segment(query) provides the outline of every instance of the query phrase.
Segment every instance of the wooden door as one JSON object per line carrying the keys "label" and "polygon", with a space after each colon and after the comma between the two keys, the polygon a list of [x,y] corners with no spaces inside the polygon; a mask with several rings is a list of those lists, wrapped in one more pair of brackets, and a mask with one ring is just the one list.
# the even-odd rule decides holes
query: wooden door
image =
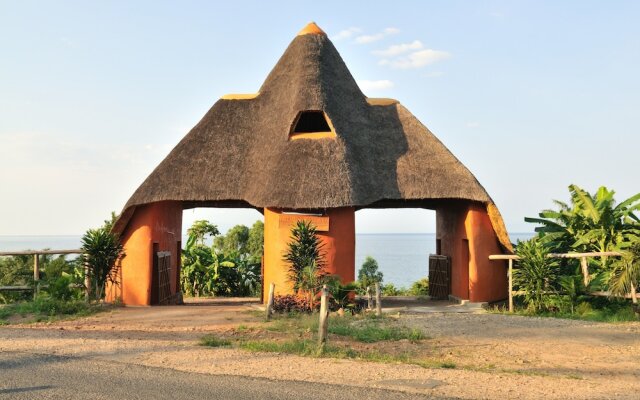
{"label": "wooden door", "polygon": [[443,300],[447,299],[451,291],[451,266],[450,257],[439,255],[429,255],[429,294],[432,299]]}

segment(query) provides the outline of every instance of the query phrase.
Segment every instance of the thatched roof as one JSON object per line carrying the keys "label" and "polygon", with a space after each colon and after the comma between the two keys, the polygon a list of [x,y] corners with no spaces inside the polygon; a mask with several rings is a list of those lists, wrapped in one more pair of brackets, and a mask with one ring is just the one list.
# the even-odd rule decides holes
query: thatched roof
{"label": "thatched roof", "polygon": [[[256,95],[228,95],[217,101],[201,120],[178,144],[142,184],[128,201],[116,229],[123,230],[135,206],[165,200],[184,201],[187,206],[203,205],[268,207],[292,209],[320,209],[349,206],[361,208],[379,205],[398,207],[420,204],[432,206],[436,200],[454,199],[493,204],[491,198],[471,173],[422,123],[397,101],[389,99],[369,99],[362,93],[333,44],[317,26],[311,24],[293,40]],[[336,137],[290,140],[290,134],[301,112],[306,110],[323,111]],[[501,231],[501,241],[506,246],[509,242],[496,209],[494,227]]]}

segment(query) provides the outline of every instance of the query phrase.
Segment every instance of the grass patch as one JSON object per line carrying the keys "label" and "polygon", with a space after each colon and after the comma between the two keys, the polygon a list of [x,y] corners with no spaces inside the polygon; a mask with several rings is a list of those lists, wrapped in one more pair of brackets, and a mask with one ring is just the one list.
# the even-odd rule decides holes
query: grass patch
{"label": "grass patch", "polygon": [[[421,330],[408,328],[397,321],[388,317],[362,316],[354,316],[346,315],[341,317],[331,317],[329,320],[328,332],[332,334],[352,338],[357,341],[365,343],[373,343],[383,341],[394,341],[406,339],[412,341],[419,341],[427,338]],[[268,324],[266,330],[274,332],[281,332],[301,334],[318,331],[318,314],[289,314],[278,317]]]}
{"label": "grass patch", "polygon": [[216,337],[215,335],[210,334],[201,338],[200,343],[200,345],[210,347],[227,347],[232,345],[232,342],[230,340]]}
{"label": "grass patch", "polygon": [[456,364],[449,362],[444,362],[440,360],[415,358],[410,353],[394,354],[385,353],[377,350],[356,350],[347,346],[328,345],[322,346],[318,345],[317,340],[303,339],[296,339],[292,340],[281,341],[269,340],[255,340],[241,341],[237,342],[237,347],[244,350],[254,352],[270,352],[290,354],[308,357],[345,359],[353,359],[373,362],[388,363],[399,363],[416,365],[426,368],[456,368]]}
{"label": "grass patch", "polygon": [[491,312],[510,315],[516,315],[534,317],[540,317],[557,318],[599,322],[616,323],[638,321],[639,319],[634,310],[632,305],[626,301],[612,300],[604,298],[587,298],[576,306],[572,313],[570,310],[546,311],[533,312],[527,309],[518,306],[512,314],[503,309],[493,308]]}
{"label": "grass patch", "polygon": [[415,329],[411,329],[403,325],[400,325],[394,321],[384,317],[374,318],[351,318],[345,317],[330,319],[329,324],[328,331],[333,334],[350,337],[360,342],[369,343],[373,343],[381,341],[394,341],[406,339],[413,341],[418,341],[424,339],[425,335],[421,330]]}
{"label": "grass patch", "polygon": [[73,317],[80,317],[87,316],[106,309],[105,305],[95,304],[89,304],[82,300],[75,300],[65,301],[53,299],[46,297],[42,297],[33,301],[14,303],[6,305],[0,308],[0,324],[10,324],[9,319],[14,316],[19,315],[28,319],[24,322],[31,322],[50,321]]}

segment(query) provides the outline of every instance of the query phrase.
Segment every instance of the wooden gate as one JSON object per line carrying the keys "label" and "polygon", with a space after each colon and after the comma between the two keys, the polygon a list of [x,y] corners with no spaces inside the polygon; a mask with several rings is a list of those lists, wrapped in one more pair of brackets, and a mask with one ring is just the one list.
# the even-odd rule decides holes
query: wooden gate
{"label": "wooden gate", "polygon": [[171,303],[172,297],[170,284],[171,262],[171,252],[158,252],[156,253],[158,281],[158,301],[157,303],[162,305]]}
{"label": "wooden gate", "polygon": [[439,255],[429,255],[429,294],[431,298],[440,300],[447,299],[451,291],[451,266],[450,257]]}

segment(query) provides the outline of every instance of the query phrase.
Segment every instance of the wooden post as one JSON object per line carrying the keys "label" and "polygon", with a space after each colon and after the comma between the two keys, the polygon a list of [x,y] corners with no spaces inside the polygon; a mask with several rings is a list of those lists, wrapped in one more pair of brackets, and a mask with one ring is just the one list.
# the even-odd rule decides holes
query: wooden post
{"label": "wooden post", "polygon": [[372,310],[373,309],[373,305],[372,290],[371,286],[367,286],[367,308],[368,310]]}
{"label": "wooden post", "polygon": [[319,345],[323,346],[326,343],[328,327],[328,305],[327,300],[328,294],[327,285],[323,285],[321,296],[321,305],[320,310],[318,334],[319,340]]}
{"label": "wooden post", "polygon": [[376,316],[380,317],[381,315],[382,317],[382,311],[381,296],[380,283],[376,281],[375,285],[376,299]]}
{"label": "wooden post", "polygon": [[40,286],[39,282],[40,278],[40,274],[39,257],[38,253],[34,253],[34,267],[33,272],[34,286],[35,284],[34,291],[34,299],[36,298],[39,292],[39,288]]}
{"label": "wooden post", "polygon": [[513,263],[513,259],[510,258],[508,261],[508,297],[509,305],[508,303],[509,311],[509,312],[513,312]]}
{"label": "wooden post", "polygon": [[587,257],[584,256],[580,258],[581,267],[583,275],[583,280],[585,288],[585,291],[588,286],[590,279],[588,269]]}
{"label": "wooden post", "polygon": [[269,289],[268,299],[266,307],[266,320],[270,320],[272,315],[272,311],[274,299],[275,283],[271,282]]}
{"label": "wooden post", "polygon": [[85,295],[85,301],[89,302],[90,300],[91,284],[89,266],[85,262],[84,271],[84,275]]}

